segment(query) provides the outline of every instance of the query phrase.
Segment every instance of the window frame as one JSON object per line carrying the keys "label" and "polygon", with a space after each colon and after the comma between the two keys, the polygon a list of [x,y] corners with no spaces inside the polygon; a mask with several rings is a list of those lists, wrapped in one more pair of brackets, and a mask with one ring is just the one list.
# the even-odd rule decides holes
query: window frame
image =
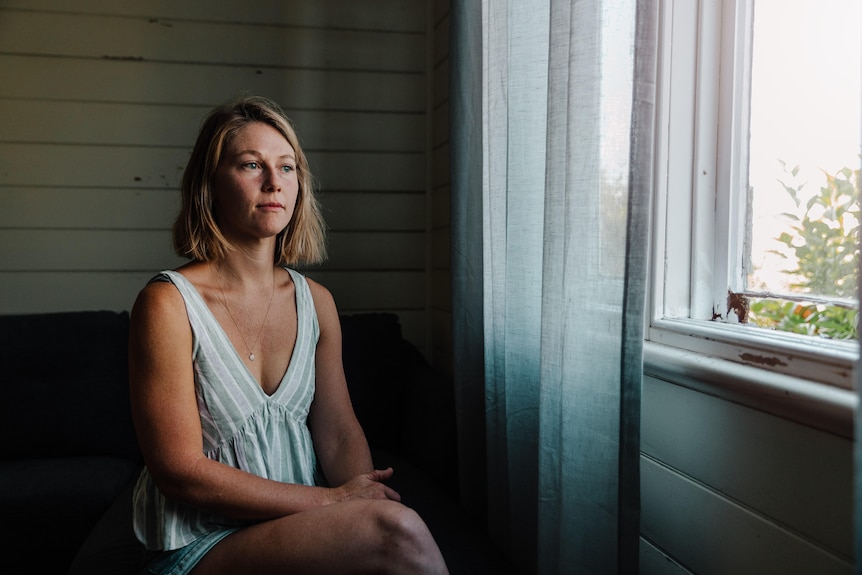
{"label": "window frame", "polygon": [[[739,194],[747,192],[747,167],[738,160],[747,157],[747,133],[750,83],[750,49],[752,42],[753,0],[662,0],[658,65],[655,184],[651,291],[645,335],[647,342],[699,358],[729,362],[755,370],[747,377],[753,382],[768,380],[767,374],[807,385],[806,398],[832,401],[834,392],[854,389],[854,367],[859,355],[859,343],[834,341],[773,331],[734,323],[734,313],[728,313],[725,291],[743,291],[745,270],[730,263],[744,261],[746,202]],[[840,396],[842,414],[854,405],[852,397]],[[666,350],[658,354],[668,362]]]}

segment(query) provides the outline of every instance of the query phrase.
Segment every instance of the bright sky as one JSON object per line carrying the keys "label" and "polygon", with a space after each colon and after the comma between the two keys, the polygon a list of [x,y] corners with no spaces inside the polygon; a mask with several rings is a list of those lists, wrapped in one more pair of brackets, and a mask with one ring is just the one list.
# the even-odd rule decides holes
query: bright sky
{"label": "bright sky", "polygon": [[[788,265],[764,253],[781,245],[772,240],[786,224],[773,216],[784,211],[794,211],[792,203],[777,179],[786,179],[778,160],[784,160],[789,167],[800,165],[800,182],[809,182],[805,190],[810,196],[818,192],[825,181],[820,169],[833,173],[844,167],[859,168],[862,136],[862,0],[756,0],[752,81],[750,184],[755,188],[752,261],[756,267],[779,269]],[[756,280],[766,281],[768,289],[779,290],[783,274],[763,272],[748,287],[761,289]]]}

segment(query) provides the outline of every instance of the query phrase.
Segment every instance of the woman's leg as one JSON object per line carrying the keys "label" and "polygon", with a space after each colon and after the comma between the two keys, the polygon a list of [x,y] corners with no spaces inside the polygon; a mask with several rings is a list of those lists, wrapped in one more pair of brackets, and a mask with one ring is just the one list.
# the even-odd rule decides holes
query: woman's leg
{"label": "woman's leg", "polygon": [[397,502],[385,500],[365,500],[340,503],[249,526],[228,536],[205,555],[192,572],[196,575],[212,575],[241,573],[270,574],[329,573],[346,574],[351,573],[448,574],[444,560],[427,527],[415,512]]}

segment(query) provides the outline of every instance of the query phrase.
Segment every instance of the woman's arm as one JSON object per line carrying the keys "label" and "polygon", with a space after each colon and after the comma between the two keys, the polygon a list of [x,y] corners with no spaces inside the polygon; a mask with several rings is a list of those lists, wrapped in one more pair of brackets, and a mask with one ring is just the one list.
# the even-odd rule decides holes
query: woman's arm
{"label": "woman's arm", "polygon": [[315,282],[308,280],[317,313],[320,333],[316,351],[316,385],[315,396],[309,415],[309,424],[318,457],[328,482],[334,486],[342,485],[357,475],[369,473],[373,468],[369,447],[363,431],[355,415],[349,395],[342,363],[342,337],[338,314],[335,303],[329,291]]}
{"label": "woman's arm", "polygon": [[317,506],[333,503],[346,497],[345,493],[318,487],[286,484],[262,478],[209,459],[203,453],[202,433],[194,388],[192,358],[192,335],[182,296],[171,283],[156,282],[147,286],[138,297],[131,314],[129,357],[131,404],[140,446],[149,471],[162,493],[167,497],[207,511],[239,519],[258,520],[280,517]]}

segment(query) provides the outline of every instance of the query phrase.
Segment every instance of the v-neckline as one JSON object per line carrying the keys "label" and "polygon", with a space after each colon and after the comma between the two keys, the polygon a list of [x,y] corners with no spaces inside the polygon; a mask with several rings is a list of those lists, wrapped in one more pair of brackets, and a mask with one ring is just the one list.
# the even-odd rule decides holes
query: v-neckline
{"label": "v-neckline", "polygon": [[227,342],[235,358],[241,365],[247,378],[262,395],[268,400],[274,399],[283,388],[288,376],[294,367],[297,346],[300,340],[302,326],[299,315],[299,298],[297,282],[288,268],[280,268],[286,270],[294,286],[294,305],[296,312],[296,338],[287,367],[278,384],[271,394],[265,391],[262,384],[253,374],[243,360],[241,355],[203,296],[192,282],[179,271],[173,270],[174,274],[181,276],[183,281],[190,287],[194,295],[203,306],[213,322]]}

